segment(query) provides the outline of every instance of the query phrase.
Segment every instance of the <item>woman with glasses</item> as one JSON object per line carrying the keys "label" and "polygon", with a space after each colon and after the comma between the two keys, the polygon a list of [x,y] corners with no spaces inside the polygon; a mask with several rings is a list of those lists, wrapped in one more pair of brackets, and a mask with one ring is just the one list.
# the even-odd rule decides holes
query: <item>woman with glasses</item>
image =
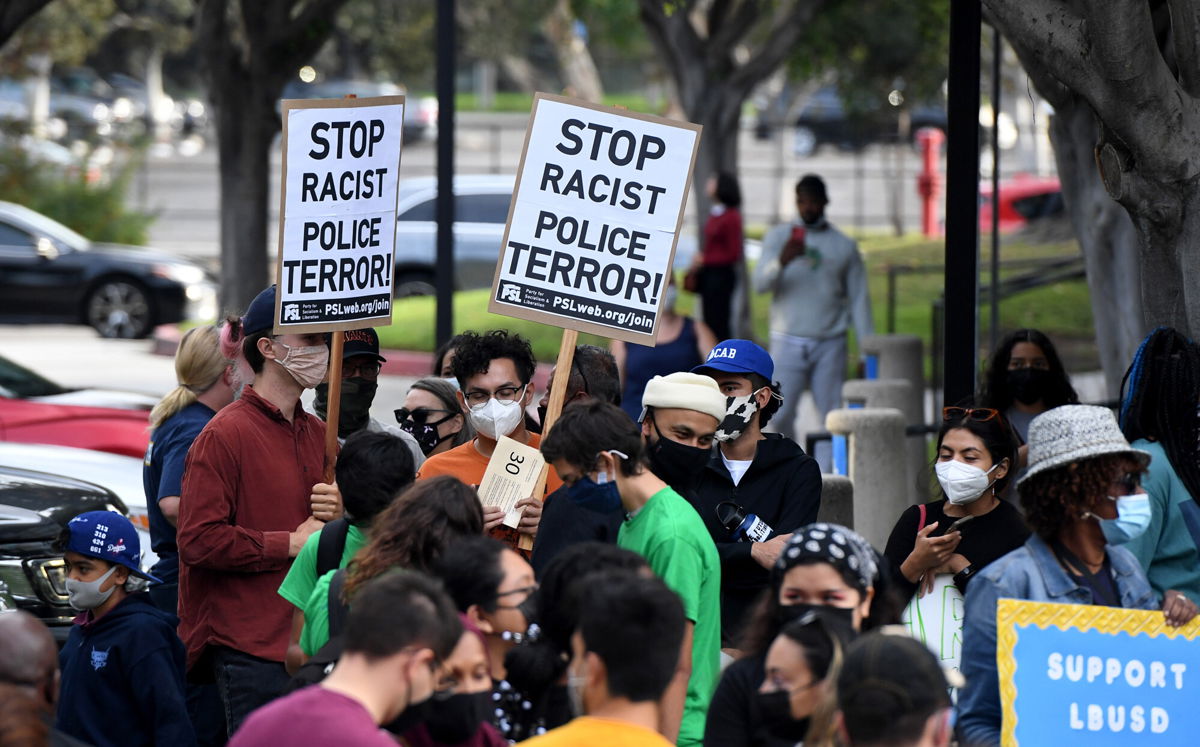
{"label": "woman with glasses", "polygon": [[442,453],[467,442],[474,438],[474,430],[467,421],[456,400],[457,389],[442,378],[427,377],[414,381],[407,394],[403,406],[394,412],[400,427],[415,438],[423,453],[427,457]]}
{"label": "woman with glasses", "polygon": [[1005,418],[994,409],[949,407],[943,409],[943,422],[937,438],[937,458],[933,465],[941,497],[935,501],[909,507],[899,518],[890,535],[884,554],[889,559],[898,592],[907,600],[919,591],[931,590],[939,573],[950,575],[960,592],[964,593],[972,576],[986,565],[1022,545],[1030,534],[1015,506],[998,498],[1004,492],[1013,473],[1017,448],[1015,437]]}
{"label": "woman with glasses", "polygon": [[505,655],[530,632],[537,585],[532,568],[524,558],[505,544],[489,537],[473,537],[463,539],[449,546],[433,567],[433,574],[440,579],[457,607],[483,634],[488,655],[489,667],[494,684],[494,711],[489,712],[493,723],[506,738],[515,740],[534,735],[516,731],[527,701],[506,682]]}
{"label": "woman with glasses", "polygon": [[886,573],[880,574],[880,556],[863,537],[843,526],[816,522],[795,531],[778,558],[771,575],[771,585],[752,614],[744,632],[740,648],[744,655],[726,668],[710,703],[706,725],[704,747],[791,747],[797,740],[773,732],[764,720],[757,692],[764,682],[767,652],[782,629],[789,623],[817,610],[855,632],[897,622],[899,609],[889,588]]}
{"label": "woman with glasses", "polygon": [[[1029,470],[1017,483],[1032,535],[1021,547],[996,560],[974,578],[967,593],[961,671],[968,682],[959,699],[959,726],[964,744],[987,745],[1000,743],[1002,716],[996,658],[996,611],[999,598],[1152,610],[1160,605],[1134,555],[1113,540],[1142,534],[1150,520],[1148,501],[1139,484],[1151,455],[1131,447],[1122,434],[1111,411],[1101,407],[1068,405],[1050,411],[1033,420],[1029,433]],[[1167,625],[1183,625],[1198,612],[1194,603],[1173,597],[1162,607]]]}

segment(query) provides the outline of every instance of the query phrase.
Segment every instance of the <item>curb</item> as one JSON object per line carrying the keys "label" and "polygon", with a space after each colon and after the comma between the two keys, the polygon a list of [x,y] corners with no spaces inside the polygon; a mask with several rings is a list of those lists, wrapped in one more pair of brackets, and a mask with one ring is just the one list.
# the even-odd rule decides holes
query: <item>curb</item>
{"label": "curb", "polygon": [[[394,350],[381,350],[380,354],[387,359],[381,370],[382,375],[416,378],[430,376],[434,354],[426,352]],[[152,340],[151,352],[156,355],[174,357],[183,334],[175,325],[161,325],[155,328]],[[538,363],[532,382],[538,390],[544,390],[549,380],[552,364]]]}

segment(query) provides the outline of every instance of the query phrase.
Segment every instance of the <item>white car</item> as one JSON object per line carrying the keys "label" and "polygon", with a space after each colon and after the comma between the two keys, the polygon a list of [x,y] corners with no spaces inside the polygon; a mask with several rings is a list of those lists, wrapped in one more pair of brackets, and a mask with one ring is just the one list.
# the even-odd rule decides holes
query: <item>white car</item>
{"label": "white car", "polygon": [[54,475],[61,475],[88,482],[108,489],[115,493],[127,507],[129,517],[138,531],[142,552],[142,567],[147,570],[159,560],[151,548],[146,498],[142,481],[142,461],[136,458],[104,452],[53,445],[0,442],[0,467],[18,468]]}

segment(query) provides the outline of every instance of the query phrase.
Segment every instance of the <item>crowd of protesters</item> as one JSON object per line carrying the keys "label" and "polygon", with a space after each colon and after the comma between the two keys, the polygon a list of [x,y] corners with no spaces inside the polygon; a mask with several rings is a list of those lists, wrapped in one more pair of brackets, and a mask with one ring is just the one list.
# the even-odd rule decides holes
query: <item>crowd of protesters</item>
{"label": "crowd of protesters", "polygon": [[[0,744],[230,745],[662,745],[755,746],[1000,744],[1002,717],[996,660],[996,606],[1000,597],[1161,611],[1168,626],[1191,621],[1200,591],[1199,349],[1175,330],[1157,329],[1143,342],[1126,378],[1119,419],[1105,408],[1080,405],[1049,339],[1029,329],[1011,336],[993,355],[980,402],[944,408],[932,468],[939,495],[900,514],[884,549],[847,527],[820,521],[822,480],[817,462],[785,434],[766,431],[794,393],[776,379],[778,360],[751,340],[721,339],[689,368],[653,375],[640,387],[636,417],[620,405],[631,380],[611,352],[583,344],[574,351],[560,418],[543,430],[547,397],[535,408],[535,358],[527,340],[508,331],[466,332],[439,351],[432,375],[413,384],[392,428],[368,416],[383,361],[374,332],[352,332],[345,347],[338,455],[333,481],[325,480],[324,421],[300,406],[302,391],[326,386],[330,350],[323,335],[273,334],[275,290],[268,287],[237,319],[187,334],[176,357],[179,386],[155,409],[144,474],[158,564],[142,570],[138,534],[120,513],[96,511],[72,518],[62,538],[70,602],[80,613],[60,656],[44,626],[25,612],[0,615]],[[936,656],[897,625],[903,607],[939,577],[947,575],[966,597],[962,674],[944,671]],[[503,437],[540,450],[550,470],[544,493],[520,499],[515,523],[476,492]],[[801,202],[824,205],[810,179]]]}

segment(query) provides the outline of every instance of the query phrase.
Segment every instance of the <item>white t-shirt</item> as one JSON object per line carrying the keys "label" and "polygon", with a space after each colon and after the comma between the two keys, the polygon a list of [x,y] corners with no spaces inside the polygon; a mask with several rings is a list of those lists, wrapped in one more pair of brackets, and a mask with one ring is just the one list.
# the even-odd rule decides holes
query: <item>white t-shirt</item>
{"label": "white t-shirt", "polygon": [[730,460],[722,452],[721,457],[723,462],[730,474],[730,475],[736,487],[754,460]]}

